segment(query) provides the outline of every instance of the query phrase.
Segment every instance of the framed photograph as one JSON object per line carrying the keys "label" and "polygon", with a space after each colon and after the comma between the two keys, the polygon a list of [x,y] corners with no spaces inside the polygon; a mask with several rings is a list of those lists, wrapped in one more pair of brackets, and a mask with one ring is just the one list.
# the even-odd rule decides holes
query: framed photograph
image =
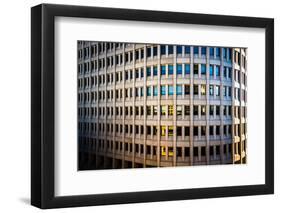
{"label": "framed photograph", "polygon": [[31,8],[31,111],[32,130],[31,149],[31,204],[40,208],[52,208],[146,202],[268,194],[274,193],[274,20],[269,18],[246,17],[110,8],[43,4]]}

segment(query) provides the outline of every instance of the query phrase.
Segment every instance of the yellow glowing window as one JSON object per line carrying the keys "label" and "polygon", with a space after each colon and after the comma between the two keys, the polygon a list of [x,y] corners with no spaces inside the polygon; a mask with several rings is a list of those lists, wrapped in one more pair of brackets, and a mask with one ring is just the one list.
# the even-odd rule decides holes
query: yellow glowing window
{"label": "yellow glowing window", "polygon": [[[161,154],[162,156],[166,156],[166,147],[162,146],[161,149]],[[173,156],[173,149],[174,148],[170,147],[168,149],[168,156]]]}
{"label": "yellow glowing window", "polygon": [[166,115],[167,112],[166,108],[168,107],[165,106],[161,106],[161,115]]}
{"label": "yellow glowing window", "polygon": [[168,129],[168,136],[173,136],[173,126],[169,126]]}
{"label": "yellow glowing window", "polygon": [[201,95],[206,95],[206,85],[201,85]]}
{"label": "yellow glowing window", "polygon": [[166,126],[161,126],[161,136],[166,136]]}
{"label": "yellow glowing window", "polygon": [[173,115],[173,105],[169,105],[168,108],[168,115]]}
{"label": "yellow glowing window", "polygon": [[166,156],[166,147],[162,146],[161,149],[161,154],[162,156]]}

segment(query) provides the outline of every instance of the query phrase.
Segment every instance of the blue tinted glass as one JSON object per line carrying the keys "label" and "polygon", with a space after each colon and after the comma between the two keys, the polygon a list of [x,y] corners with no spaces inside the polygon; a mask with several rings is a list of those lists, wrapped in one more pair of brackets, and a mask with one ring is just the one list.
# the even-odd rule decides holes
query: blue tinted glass
{"label": "blue tinted glass", "polygon": [[201,74],[205,75],[206,73],[206,64],[201,64]]}
{"label": "blue tinted glass", "polygon": [[178,95],[182,95],[182,86],[181,85],[177,85],[176,88],[176,94]]}
{"label": "blue tinted glass", "polygon": [[182,74],[182,64],[177,64],[177,73],[178,75]]}
{"label": "blue tinted glass", "polygon": [[210,56],[214,56],[214,48],[212,47],[210,47]]}
{"label": "blue tinted glass", "polygon": [[185,46],[185,54],[190,54],[190,46]]}
{"label": "blue tinted glass", "polygon": [[211,77],[212,76],[214,75],[213,65],[210,65],[209,72]]}
{"label": "blue tinted glass", "polygon": [[220,57],[220,48],[216,48],[216,57]]}
{"label": "blue tinted glass", "polygon": [[173,47],[174,46],[170,45],[168,47],[168,54],[173,54]]}
{"label": "blue tinted glass", "polygon": [[201,47],[201,55],[206,55],[206,47]]}
{"label": "blue tinted glass", "polygon": [[190,64],[185,64],[185,74],[190,74]]}
{"label": "blue tinted glass", "polygon": [[161,86],[161,95],[166,95],[166,90],[165,86]]}
{"label": "blue tinted glass", "polygon": [[182,46],[177,46],[177,54],[182,54]]}
{"label": "blue tinted glass", "polygon": [[169,84],[168,89],[168,95],[173,95],[173,86],[170,86]]}
{"label": "blue tinted glass", "polygon": [[199,54],[199,47],[194,47],[194,54]]}
{"label": "blue tinted glass", "polygon": [[161,75],[166,75],[166,66],[165,65],[161,65]]}
{"label": "blue tinted glass", "polygon": [[169,75],[173,75],[173,65],[170,65],[169,63],[168,68],[168,73]]}
{"label": "blue tinted glass", "polygon": [[143,68],[141,68],[141,77],[142,79],[144,75]]}
{"label": "blue tinted glass", "polygon": [[227,48],[223,48],[223,58],[227,59],[226,58],[227,52]]}
{"label": "blue tinted glass", "polygon": [[146,69],[147,73],[147,77],[150,77],[151,75],[151,67],[147,67],[147,71]]}
{"label": "blue tinted glass", "polygon": [[157,66],[154,66],[153,69],[153,75],[156,76],[157,76],[158,70],[157,71]]}
{"label": "blue tinted glass", "polygon": [[220,67],[218,66],[216,66],[215,71],[216,72],[216,76],[220,76]]}

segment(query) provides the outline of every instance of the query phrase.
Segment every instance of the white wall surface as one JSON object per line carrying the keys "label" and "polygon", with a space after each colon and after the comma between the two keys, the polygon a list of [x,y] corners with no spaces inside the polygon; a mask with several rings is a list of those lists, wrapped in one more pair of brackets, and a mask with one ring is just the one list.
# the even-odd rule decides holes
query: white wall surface
{"label": "white wall surface", "polygon": [[[1,63],[0,92],[1,99],[0,112],[0,132],[1,136],[0,163],[1,167],[0,184],[0,212],[39,212],[40,210],[29,205],[30,189],[30,7],[43,2],[35,0],[23,1],[17,0],[1,1],[0,14],[0,45],[1,49],[0,54]],[[72,0],[65,0],[51,1],[45,0],[44,3],[52,3],[112,7],[118,7],[138,9],[164,10],[186,12],[217,14],[251,16],[268,17],[275,18],[275,132],[279,132],[281,127],[280,104],[281,77],[280,72],[280,56],[281,19],[280,6],[277,1],[270,0],[264,1],[237,0],[233,1],[214,0],[210,1],[196,0],[190,1],[184,0],[160,1],[144,0],[140,1],[118,0],[82,0],[78,1]],[[149,212],[153,211],[162,212],[223,212],[270,212],[280,212],[281,204],[281,171],[280,164],[281,160],[280,149],[280,135],[276,134],[275,141],[275,195],[239,197],[231,198],[207,199],[152,203],[103,206],[50,210],[50,212],[91,212],[95,211],[102,212]]]}

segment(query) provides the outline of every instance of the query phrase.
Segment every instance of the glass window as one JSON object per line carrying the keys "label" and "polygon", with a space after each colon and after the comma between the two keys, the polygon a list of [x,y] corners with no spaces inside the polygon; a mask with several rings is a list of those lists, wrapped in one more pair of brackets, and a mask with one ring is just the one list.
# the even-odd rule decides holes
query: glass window
{"label": "glass window", "polygon": [[210,52],[210,57],[214,57],[214,48],[212,47],[211,46],[209,50]]}
{"label": "glass window", "polygon": [[153,76],[157,76],[158,72],[157,66],[153,66]]}
{"label": "glass window", "polygon": [[153,56],[157,56],[158,54],[158,50],[157,46],[154,46],[153,49]]}
{"label": "glass window", "polygon": [[151,67],[147,67],[146,73],[147,75],[147,77],[151,77]]}
{"label": "glass window", "polygon": [[151,57],[151,48],[149,46],[147,49],[147,57]]}
{"label": "glass window", "polygon": [[147,115],[149,115],[150,117],[151,113],[151,106],[148,106],[146,107]]}
{"label": "glass window", "polygon": [[[181,127],[177,127],[177,136],[182,136],[182,127],[180,126]],[[181,154],[180,155],[181,157]]]}
{"label": "glass window", "polygon": [[166,126],[161,126],[161,136],[166,136]]}
{"label": "glass window", "polygon": [[190,46],[185,46],[185,54],[190,54]]}
{"label": "glass window", "polygon": [[178,45],[177,48],[177,54],[182,54],[182,46]]}
{"label": "glass window", "polygon": [[215,68],[215,70],[216,76],[220,76],[220,66],[217,65]]}
{"label": "glass window", "polygon": [[189,116],[190,114],[190,106],[184,106],[184,115]]}
{"label": "glass window", "polygon": [[206,75],[206,64],[201,64],[201,75]]}
{"label": "glass window", "polygon": [[140,96],[143,97],[143,87],[140,87]]}
{"label": "glass window", "polygon": [[[168,136],[173,136],[173,126],[168,126]],[[170,154],[170,153],[169,152],[169,154]]]}
{"label": "glass window", "polygon": [[166,75],[166,66],[165,65],[161,65],[161,75]]}
{"label": "glass window", "polygon": [[145,77],[144,76],[143,68],[140,68],[141,78]]}
{"label": "glass window", "polygon": [[210,110],[209,115],[212,116],[214,115],[214,105],[210,105]]}
{"label": "glass window", "polygon": [[194,54],[197,54],[198,56],[199,52],[199,47],[194,47]]}
{"label": "glass window", "polygon": [[153,106],[153,115],[156,116],[157,114],[157,110],[158,112],[157,106]]}
{"label": "glass window", "polygon": [[164,86],[162,86],[160,87],[161,91],[161,95],[166,95],[166,87]]}
{"label": "glass window", "polygon": [[198,95],[199,93],[198,89],[198,85],[194,85],[194,89],[193,93],[194,95]]}
{"label": "glass window", "polygon": [[198,116],[198,107],[199,109],[198,105],[194,105],[193,111],[193,115],[196,116]]}
{"label": "glass window", "polygon": [[157,96],[158,94],[158,87],[157,86],[153,86],[153,96]]}
{"label": "glass window", "polygon": [[173,115],[173,105],[169,105],[168,108],[168,115],[171,116]]}
{"label": "glass window", "polygon": [[199,69],[199,65],[198,64],[194,64],[193,68],[194,70],[193,71],[194,75],[198,75]]}
{"label": "glass window", "polygon": [[227,48],[223,48],[223,58],[226,59],[227,57]]}
{"label": "glass window", "polygon": [[168,54],[170,54],[168,55],[173,54],[173,46],[172,45],[168,45]]}
{"label": "glass window", "polygon": [[214,95],[214,86],[213,85],[209,85],[209,95],[212,96]]}
{"label": "glass window", "polygon": [[220,57],[220,48],[217,47],[216,50],[216,57]]}
{"label": "glass window", "polygon": [[220,86],[216,85],[215,88],[215,92],[216,96],[220,96]]}
{"label": "glass window", "polygon": [[209,68],[209,74],[210,76],[214,76],[214,65],[210,65]]}
{"label": "glass window", "polygon": [[151,87],[147,87],[147,96],[151,96]]}
{"label": "glass window", "polygon": [[201,91],[201,95],[206,95],[206,85],[201,85],[201,89],[200,87]]}
{"label": "glass window", "polygon": [[182,106],[177,106],[176,110],[177,112],[176,111],[177,115],[177,116],[181,116],[182,114]]}
{"label": "glass window", "polygon": [[168,66],[168,73],[169,75],[173,75],[173,66],[174,65],[170,64]]}
{"label": "glass window", "polygon": [[173,87],[174,86],[170,85],[168,87],[168,95],[173,95]]}
{"label": "glass window", "polygon": [[[205,136],[206,135],[206,126],[203,126],[201,127],[201,136]],[[205,156],[205,151],[203,152],[201,151],[201,155]],[[205,148],[205,147],[202,147],[202,148]],[[204,150],[206,150],[204,149]]]}
{"label": "glass window", "polygon": [[176,85],[176,95],[182,95],[182,85]]}
{"label": "glass window", "polygon": [[182,74],[182,64],[177,64],[177,74],[180,75]]}
{"label": "glass window", "polygon": [[206,115],[206,106],[202,105],[201,106],[201,115],[204,116]]}
{"label": "glass window", "polygon": [[[185,132],[185,136],[190,136],[190,128],[186,126],[187,127],[184,127]],[[189,153],[189,152],[188,151],[188,153]],[[186,154],[187,154],[187,153],[186,152]]]}
{"label": "glass window", "polygon": [[161,50],[161,55],[165,55],[166,53],[166,46],[165,45],[161,45],[160,50],[161,48],[160,52]]}
{"label": "glass window", "polygon": [[167,114],[167,106],[160,106],[161,108],[160,107],[161,113],[161,115],[164,116]]}
{"label": "glass window", "polygon": [[201,47],[201,55],[206,55],[206,47]]}
{"label": "glass window", "polygon": [[186,95],[190,95],[190,86],[189,85],[185,85],[184,90],[185,88],[184,94]]}
{"label": "glass window", "polygon": [[185,64],[185,74],[190,74],[190,64]]}

